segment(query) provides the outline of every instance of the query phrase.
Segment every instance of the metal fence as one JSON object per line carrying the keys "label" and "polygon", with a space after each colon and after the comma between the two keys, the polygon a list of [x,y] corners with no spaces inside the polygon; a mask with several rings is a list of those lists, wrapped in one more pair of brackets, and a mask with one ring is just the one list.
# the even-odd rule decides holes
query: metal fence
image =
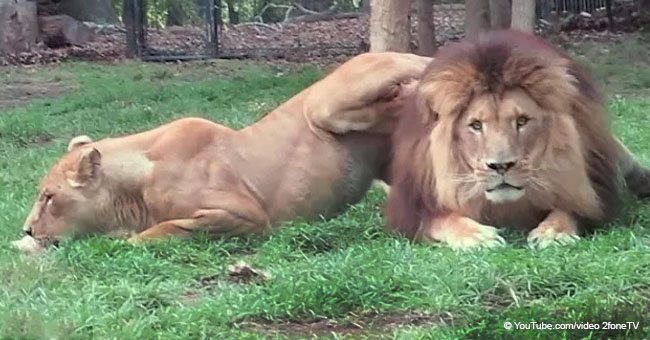
{"label": "metal fence", "polygon": [[203,0],[194,2],[195,6],[191,10],[191,19],[188,25],[178,26],[156,27],[147,21],[146,9],[148,4],[146,0],[124,0],[123,21],[127,29],[127,48],[129,56],[136,56],[144,60],[151,61],[185,60],[215,58],[219,56],[219,34],[218,29],[220,21],[220,0]]}
{"label": "metal fence", "polygon": [[538,3],[544,3],[551,7],[551,10],[558,12],[556,13],[567,12],[571,12],[576,13],[585,12],[590,13],[598,9],[602,9],[606,8],[608,0],[552,0],[550,1],[538,1]]}
{"label": "metal fence", "polygon": [[[127,49],[130,56],[152,61],[163,61],[217,58],[251,58],[304,60],[314,57],[334,57],[352,55],[369,50],[368,13],[338,13],[334,17],[323,20],[295,21],[290,19],[282,22],[268,23],[258,21],[261,16],[252,21],[235,24],[221,22],[223,8],[220,0],[192,0],[193,4],[200,1],[201,5],[195,8],[195,20],[180,26],[157,25],[146,20],[148,2],[156,0],[124,0],[123,21],[127,29]],[[434,9],[437,34],[439,43],[455,38],[464,31],[464,4],[456,0],[436,0]]]}
{"label": "metal fence", "polygon": [[[253,21],[232,24],[222,21],[222,0],[188,0],[187,3],[195,4],[193,20],[182,25],[156,25],[145,20],[146,14],[147,2],[156,0],[125,0],[123,20],[127,28],[128,49],[131,55],[146,60],[162,61],[213,58],[241,58],[304,59],[312,57],[347,56],[366,51],[369,49],[368,15],[360,13],[336,16],[327,20],[297,21],[289,20],[288,13],[283,22],[268,23],[260,21],[261,15]],[[436,40],[439,45],[462,36],[464,31],[465,9],[464,0],[435,0],[434,5]],[[537,17],[544,18],[551,14],[592,12],[606,8],[608,0],[537,0]]]}

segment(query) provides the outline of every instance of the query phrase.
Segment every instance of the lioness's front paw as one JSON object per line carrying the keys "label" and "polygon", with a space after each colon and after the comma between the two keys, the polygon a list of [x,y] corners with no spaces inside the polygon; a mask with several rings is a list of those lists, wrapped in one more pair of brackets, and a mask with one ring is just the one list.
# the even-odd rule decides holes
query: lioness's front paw
{"label": "lioness's front paw", "polygon": [[433,226],[430,235],[432,239],[437,240],[447,245],[454,250],[463,251],[471,251],[481,249],[495,248],[505,245],[505,239],[499,235],[499,229],[494,227],[481,224],[469,218],[463,217],[440,220],[437,226]]}
{"label": "lioness's front paw", "polygon": [[127,240],[128,243],[132,245],[134,245],[139,244],[143,242],[143,239],[138,235],[134,235],[136,236],[129,237]]}
{"label": "lioness's front paw", "polygon": [[33,237],[29,236],[25,236],[19,240],[12,242],[11,245],[21,252],[26,255],[37,255],[45,251],[45,247],[39,244]]}
{"label": "lioness's front paw", "polygon": [[543,249],[553,245],[565,246],[577,242],[580,238],[578,235],[568,231],[560,231],[554,226],[543,223],[541,224],[530,232],[527,238],[528,243],[531,248],[538,249]]}

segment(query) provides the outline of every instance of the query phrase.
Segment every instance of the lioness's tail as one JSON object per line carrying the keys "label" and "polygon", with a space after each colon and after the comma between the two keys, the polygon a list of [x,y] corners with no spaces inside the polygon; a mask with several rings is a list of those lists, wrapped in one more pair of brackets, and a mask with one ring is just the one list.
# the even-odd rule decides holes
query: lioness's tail
{"label": "lioness's tail", "polygon": [[617,140],[619,147],[619,166],[627,188],[638,197],[643,198],[650,198],[650,169],[644,166],[636,160],[634,156],[630,150],[617,138]]}

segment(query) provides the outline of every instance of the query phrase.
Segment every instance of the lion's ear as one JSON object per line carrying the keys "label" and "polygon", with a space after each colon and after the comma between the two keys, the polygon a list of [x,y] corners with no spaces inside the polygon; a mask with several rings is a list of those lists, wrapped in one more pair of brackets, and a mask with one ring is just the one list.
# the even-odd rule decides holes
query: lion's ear
{"label": "lion's ear", "polygon": [[67,148],[67,151],[70,151],[79,147],[93,142],[91,138],[85,135],[82,135],[74,137],[69,141]]}
{"label": "lion's ear", "polygon": [[67,181],[71,187],[82,187],[97,179],[101,165],[101,154],[97,148],[88,148],[81,151],[76,164],[76,167],[66,172]]}

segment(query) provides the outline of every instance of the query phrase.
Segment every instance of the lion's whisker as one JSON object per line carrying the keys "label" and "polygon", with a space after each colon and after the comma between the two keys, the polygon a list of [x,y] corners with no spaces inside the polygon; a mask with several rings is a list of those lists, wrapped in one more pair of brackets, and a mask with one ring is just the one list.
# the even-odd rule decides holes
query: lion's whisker
{"label": "lion's whisker", "polygon": [[478,177],[472,174],[456,174],[451,176],[451,180],[455,182],[466,183],[478,182],[480,181]]}

